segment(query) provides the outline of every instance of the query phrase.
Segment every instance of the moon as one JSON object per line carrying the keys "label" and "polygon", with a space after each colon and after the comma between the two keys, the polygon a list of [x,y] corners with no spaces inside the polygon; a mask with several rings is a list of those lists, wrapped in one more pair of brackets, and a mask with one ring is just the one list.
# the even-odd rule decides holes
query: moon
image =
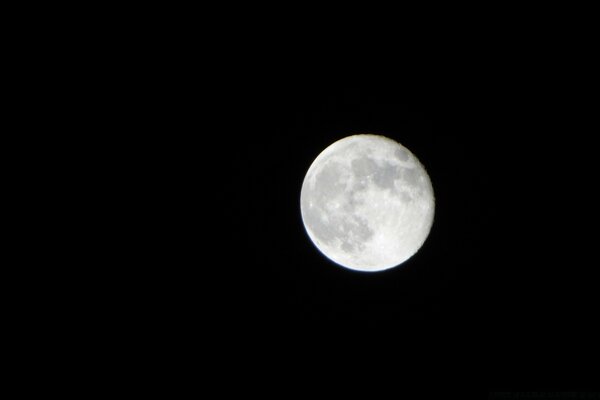
{"label": "moon", "polygon": [[362,134],[346,137],[333,143],[319,154],[306,173],[301,189],[300,200],[302,221],[309,238],[320,252],[335,263],[352,270],[372,272],[386,270],[400,265],[417,253],[429,235],[434,220],[435,202],[433,189],[428,173],[413,153],[396,141],[380,135]]}

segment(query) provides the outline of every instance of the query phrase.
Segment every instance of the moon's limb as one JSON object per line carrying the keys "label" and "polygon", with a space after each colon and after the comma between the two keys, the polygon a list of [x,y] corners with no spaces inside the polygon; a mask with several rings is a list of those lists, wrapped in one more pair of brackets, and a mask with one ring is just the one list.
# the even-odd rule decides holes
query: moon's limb
{"label": "moon's limb", "polygon": [[355,135],[340,140],[327,147],[314,161],[306,174],[301,191],[301,212],[304,225],[308,235],[318,249],[331,260],[347,268],[363,271],[378,271],[395,267],[413,256],[426,240],[433,222],[434,212],[434,196],[431,182],[423,166],[409,150],[393,140],[378,135]]}

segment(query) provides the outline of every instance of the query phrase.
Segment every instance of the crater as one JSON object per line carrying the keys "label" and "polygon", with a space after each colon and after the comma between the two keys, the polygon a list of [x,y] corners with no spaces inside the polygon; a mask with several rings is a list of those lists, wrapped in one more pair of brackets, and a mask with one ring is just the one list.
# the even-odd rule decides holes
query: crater
{"label": "crater", "polygon": [[416,186],[418,185],[421,174],[420,173],[417,169],[413,168],[408,168],[403,170],[403,179],[411,186]]}
{"label": "crater", "polygon": [[388,189],[393,189],[395,180],[400,178],[401,175],[399,167],[387,162],[380,162],[381,166],[371,158],[367,157],[363,157],[355,159],[351,163],[352,171],[357,181],[357,182],[352,189],[363,190],[367,185],[362,181],[365,179],[372,180],[374,184],[381,188]]}
{"label": "crater", "polygon": [[340,248],[346,252],[350,252],[350,253],[354,252],[354,246],[348,242],[343,242]]}
{"label": "crater", "polygon": [[341,242],[342,249],[349,252],[355,252],[363,249],[365,244],[374,234],[365,220],[350,213],[346,213],[333,215],[322,210],[304,208],[303,219],[306,225],[314,236],[322,243],[329,246],[333,245],[337,239]]}
{"label": "crater", "polygon": [[346,187],[346,183],[342,179],[342,172],[340,164],[331,162],[331,164],[327,165],[317,174],[314,188],[312,188],[312,192],[317,199],[318,204],[324,204],[326,201],[335,197],[344,191]]}
{"label": "crater", "polygon": [[394,152],[395,155],[397,159],[398,159],[401,161],[408,161],[409,159],[409,152],[403,149],[396,149]]}
{"label": "crater", "polygon": [[366,157],[363,157],[352,160],[351,165],[352,171],[355,176],[360,179],[366,177],[373,175],[377,171],[378,167],[374,160],[370,158]]}
{"label": "crater", "polygon": [[404,191],[403,191],[399,193],[399,194],[401,201],[404,203],[412,202],[413,198],[412,197],[408,192]]}
{"label": "crater", "polygon": [[381,188],[388,189],[393,189],[395,180],[400,178],[400,169],[396,166],[389,163],[385,163],[384,166],[379,168],[376,172],[373,178],[374,183]]}

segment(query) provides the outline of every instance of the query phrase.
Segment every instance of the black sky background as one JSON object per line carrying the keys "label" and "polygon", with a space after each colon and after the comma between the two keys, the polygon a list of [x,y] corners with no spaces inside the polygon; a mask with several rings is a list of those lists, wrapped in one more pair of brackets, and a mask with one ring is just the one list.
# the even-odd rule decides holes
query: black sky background
{"label": "black sky background", "polygon": [[[48,324],[24,312],[23,319],[36,321],[33,341],[45,341],[59,355],[48,364],[70,363],[81,373],[103,381],[130,382],[136,392],[164,384],[171,395],[178,388],[243,397],[275,393],[276,398],[348,397],[413,399],[488,398],[489,391],[581,391],[598,389],[599,296],[597,267],[597,72],[592,61],[596,44],[587,44],[596,24],[579,22],[585,11],[578,9],[572,17],[550,7],[453,7],[452,12],[425,4],[422,12],[352,5],[307,7],[217,3],[170,11],[163,5],[74,12],[62,16],[82,27],[64,26],[64,38],[35,32],[32,42],[45,44],[45,52],[23,47],[34,56],[24,77],[7,76],[18,85],[31,78],[32,91],[24,86],[21,95],[42,106],[23,119],[39,122],[42,139],[24,135],[65,172],[39,166],[52,186],[66,176],[65,191],[58,185],[35,196],[35,206],[56,219],[35,234],[48,231],[50,252],[34,246],[30,251],[42,256],[42,285],[52,293],[35,299],[35,308],[48,309]],[[431,178],[437,202],[431,234],[419,252],[401,266],[380,273],[364,274],[337,266],[318,251],[305,232],[300,215],[300,191],[305,174],[317,155],[337,139],[360,133],[382,134],[403,144],[419,158]],[[53,251],[65,252],[75,265],[74,270],[62,268],[64,257],[52,258]],[[61,340],[78,355],[75,361],[62,357]],[[63,207],[76,224],[63,223]],[[55,367],[67,382],[79,380]],[[68,230],[73,239],[57,234],[60,229]],[[91,362],[98,372],[83,367]]]}
{"label": "black sky background", "polygon": [[[290,74],[263,73],[253,83],[239,83],[236,126],[244,132],[232,135],[224,129],[223,138],[232,142],[238,162],[232,179],[227,181],[224,197],[230,200],[233,241],[224,251],[234,253],[229,268],[226,322],[247,333],[249,349],[259,342],[266,353],[306,355],[315,362],[326,352],[333,352],[331,370],[350,370],[385,360],[402,360],[399,370],[421,363],[431,369],[442,368],[441,376],[471,380],[476,386],[509,390],[515,387],[566,387],[587,381],[594,334],[595,294],[592,263],[584,257],[591,238],[584,231],[586,210],[591,207],[583,178],[588,160],[572,106],[564,103],[565,88],[550,84],[545,75],[532,71],[505,72],[501,67],[478,71],[454,71],[440,79],[431,71],[413,75],[407,70],[372,66],[347,70],[292,69]],[[347,135],[372,132],[397,140],[416,154],[428,170],[436,194],[436,216],[430,236],[419,253],[401,267],[377,274],[363,274],[340,268],[321,255],[306,236],[300,216],[299,197],[303,177],[315,157],[331,143]]]}
{"label": "black sky background", "polygon": [[[523,46],[488,52],[481,42],[470,49],[423,47],[417,55],[368,46],[340,48],[329,42],[311,46],[285,39],[272,46],[259,46],[260,39],[239,37],[236,46],[219,48],[201,68],[184,58],[160,82],[160,89],[146,89],[152,106],[142,114],[150,121],[148,136],[159,153],[147,152],[154,169],[152,178],[161,182],[155,195],[162,220],[156,224],[169,245],[147,250],[161,267],[150,268],[152,314],[158,311],[158,329],[183,347],[205,349],[212,369],[237,379],[256,373],[298,389],[325,383],[330,387],[383,387],[396,390],[415,382],[423,390],[444,389],[450,382],[480,395],[489,390],[585,390],[593,380],[598,295],[594,259],[595,161],[588,118],[592,111],[585,92],[585,81],[556,61],[554,53]],[[363,274],[338,267],[321,255],[305,234],[298,201],[304,175],[317,155],[334,141],[359,132],[385,135],[407,146],[427,168],[436,195],[436,212],[431,234],[419,252],[402,266],[381,273]]]}

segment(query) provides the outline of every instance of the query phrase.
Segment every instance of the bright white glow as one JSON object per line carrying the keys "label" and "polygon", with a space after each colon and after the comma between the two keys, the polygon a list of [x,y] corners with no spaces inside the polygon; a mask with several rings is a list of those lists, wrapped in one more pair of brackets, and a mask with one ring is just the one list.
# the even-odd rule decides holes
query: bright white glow
{"label": "bright white glow", "polygon": [[385,270],[399,265],[414,255],[424,243],[430,231],[433,222],[435,205],[433,190],[430,179],[421,163],[410,151],[398,143],[386,137],[374,135],[354,135],[342,139],[330,145],[314,161],[306,174],[301,191],[301,213],[305,228],[314,245],[327,257],[339,265],[355,270],[371,272]]}

